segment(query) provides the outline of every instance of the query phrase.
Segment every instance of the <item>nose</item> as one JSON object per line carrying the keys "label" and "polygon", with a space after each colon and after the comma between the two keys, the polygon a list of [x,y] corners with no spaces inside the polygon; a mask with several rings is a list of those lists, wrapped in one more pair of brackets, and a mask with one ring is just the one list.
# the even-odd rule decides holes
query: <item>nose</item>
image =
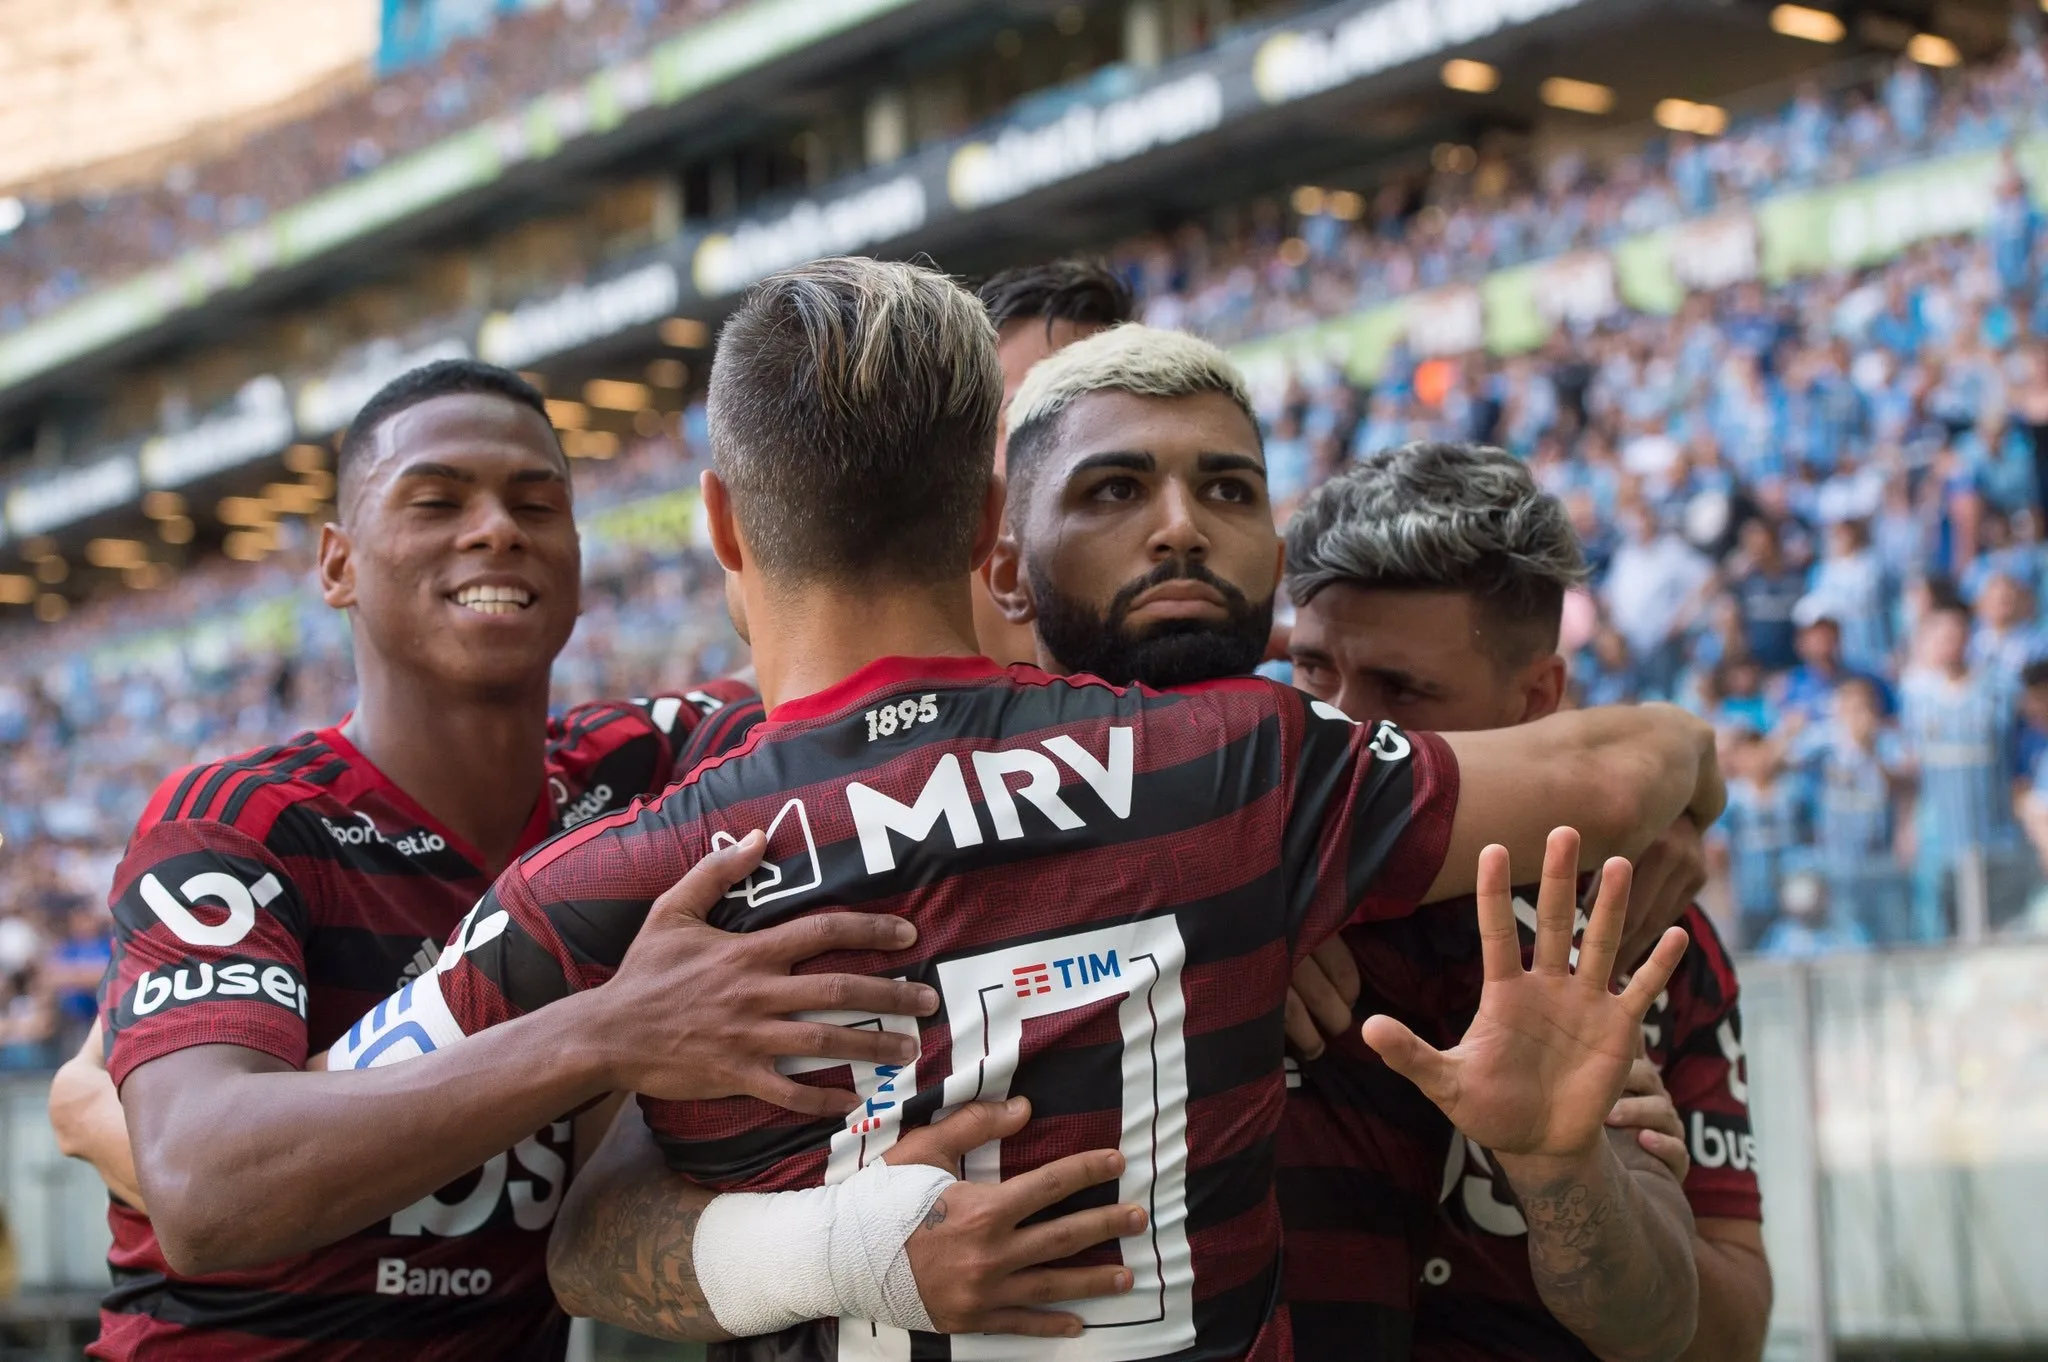
{"label": "nose", "polygon": [[530,545],[525,529],[502,499],[495,496],[481,496],[474,499],[471,514],[464,525],[458,544],[461,550],[481,550],[494,553],[524,552]]}
{"label": "nose", "polygon": [[1198,504],[1190,489],[1176,479],[1167,479],[1157,500],[1158,519],[1148,545],[1151,557],[1156,561],[1177,558],[1198,561],[1205,559],[1210,544],[1202,522]]}

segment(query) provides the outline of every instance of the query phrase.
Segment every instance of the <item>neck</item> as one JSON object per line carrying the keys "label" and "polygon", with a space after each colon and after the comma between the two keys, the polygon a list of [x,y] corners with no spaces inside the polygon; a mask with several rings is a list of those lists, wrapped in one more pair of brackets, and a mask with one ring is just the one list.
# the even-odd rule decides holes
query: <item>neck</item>
{"label": "neck", "polygon": [[750,645],[764,703],[771,710],[778,704],[826,689],[880,657],[977,656],[970,599],[962,580],[930,587],[849,588],[842,585],[804,585],[777,589],[749,600]]}
{"label": "neck", "polygon": [[359,704],[343,731],[346,737],[399,788],[485,857],[485,869],[494,875],[511,861],[545,785],[547,681],[544,675],[522,691],[486,694],[451,689],[375,662],[366,652],[359,652]]}

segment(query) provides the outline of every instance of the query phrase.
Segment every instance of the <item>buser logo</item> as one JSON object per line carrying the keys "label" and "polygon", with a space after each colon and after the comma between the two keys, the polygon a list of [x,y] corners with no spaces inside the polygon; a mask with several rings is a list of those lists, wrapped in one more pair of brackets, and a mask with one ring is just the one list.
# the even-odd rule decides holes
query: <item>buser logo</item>
{"label": "buser logo", "polygon": [[[1062,796],[1062,774],[1054,756],[1090,787],[1115,818],[1127,819],[1131,810],[1134,758],[1133,729],[1113,726],[1108,731],[1106,760],[1100,760],[1067,734],[1043,740],[1044,753],[1026,748],[969,753],[996,839],[1017,841],[1026,835],[1017,802],[1020,798],[1058,830],[1074,830],[1087,825]],[[921,843],[929,838],[943,818],[956,849],[980,845],[985,839],[958,755],[949,752],[940,759],[913,804],[906,805],[858,781],[845,788],[868,874],[885,873],[897,865],[891,832]],[[1008,780],[1021,775],[1024,783],[1013,788]]]}
{"label": "buser logo", "polygon": [[[266,906],[284,891],[275,873],[264,873],[252,886],[223,871],[206,871],[186,879],[179,888],[185,902],[181,903],[152,873],[144,875],[138,886],[139,896],[161,922],[186,944],[222,948],[238,944],[255,925],[257,908]],[[220,923],[203,922],[191,909],[212,899],[227,912]]]}

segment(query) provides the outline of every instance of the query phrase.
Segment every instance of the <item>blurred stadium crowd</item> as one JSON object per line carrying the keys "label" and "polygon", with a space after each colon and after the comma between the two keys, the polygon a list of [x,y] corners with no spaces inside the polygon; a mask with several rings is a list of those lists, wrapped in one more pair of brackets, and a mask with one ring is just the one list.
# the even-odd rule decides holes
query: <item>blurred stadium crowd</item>
{"label": "blurred stadium crowd", "polygon": [[27,204],[23,225],[0,238],[0,331],[12,330],[98,287],[217,240],[235,229],[252,226],[318,192],[460,130],[513,111],[529,99],[639,54],[655,41],[731,6],[734,0],[566,0],[558,5],[515,11],[482,33],[457,39],[429,62],[393,74],[302,119],[281,123],[251,137],[233,155],[170,166],[158,183],[123,192]]}
{"label": "blurred stadium crowd", "polygon": [[[1997,931],[2043,926],[2030,904],[2048,859],[2048,631],[2036,611],[2047,576],[2048,232],[2011,161],[1987,232],[1925,244],[1876,269],[1694,295],[1673,317],[1617,312],[1520,356],[1417,356],[1398,342],[1376,382],[1310,366],[1263,394],[1274,499],[1282,509],[1349,460],[1419,437],[1484,440],[1518,452],[1571,510],[1595,573],[1566,620],[1578,700],[1671,699],[1711,716],[1723,734],[1732,806],[1716,837],[1719,910],[1748,949],[1787,955],[1946,938],[1974,903]],[[1309,189],[1115,247],[1110,257],[1137,288],[1146,321],[1242,342],[1428,288],[1933,152],[2000,147],[2048,124],[2048,55],[2024,20],[2001,61],[1939,76],[1911,61],[1825,94],[1817,85],[1714,138],[1671,137],[1603,165],[1570,156],[1539,166],[1455,148],[1429,180],[1373,195]],[[0,957],[0,1064],[45,1064],[87,1024],[105,950],[99,901],[127,832],[155,784],[174,767],[333,721],[347,708],[344,628],[309,589],[310,530],[262,565],[212,563],[167,588],[84,608],[0,660]],[[506,30],[250,148],[251,159],[305,164],[306,184],[412,145],[642,40],[655,6],[592,0],[576,43],[510,41]],[[724,620],[715,565],[674,537],[587,536],[587,613],[556,675],[562,703],[721,674],[744,659]],[[87,279],[172,252],[235,198],[236,170],[201,170],[191,188],[28,225],[0,249],[1,320],[32,310],[26,280]],[[577,462],[579,510],[589,521],[691,484],[704,449],[701,408],[610,462]],[[150,223],[143,241],[105,235],[128,222]],[[567,22],[571,5],[517,22]]]}

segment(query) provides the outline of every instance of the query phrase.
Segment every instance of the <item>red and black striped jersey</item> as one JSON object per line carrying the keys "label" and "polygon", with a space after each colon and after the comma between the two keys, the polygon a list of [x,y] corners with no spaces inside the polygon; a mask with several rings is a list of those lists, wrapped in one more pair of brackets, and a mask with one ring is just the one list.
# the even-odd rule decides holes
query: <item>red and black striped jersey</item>
{"label": "red and black striped jersey", "polygon": [[[116,875],[111,901],[117,935],[102,999],[109,1069],[117,1084],[141,1064],[191,1045],[231,1043],[299,1065],[331,1044],[371,1005],[432,966],[451,930],[491,883],[482,858],[385,777],[334,728],[241,756],[191,767],[163,783],[145,811]],[[111,1205],[113,1288],[105,1300],[94,1358],[559,1357],[567,1329],[545,1280],[544,1245],[570,1166],[570,1122],[561,1120],[433,1196],[333,1246],[257,1269],[190,1279],[169,1271],[146,1217],[116,1200]],[[716,692],[579,706],[550,724],[546,777],[522,846],[614,810],[669,783],[679,741],[728,696]]]}
{"label": "red and black striped jersey", "polygon": [[[1445,1198],[1421,1275],[1413,1356],[1420,1362],[1474,1362],[1503,1359],[1586,1361],[1597,1356],[1548,1313],[1531,1276],[1525,1225],[1504,1177],[1483,1149],[1461,1138],[1459,1155],[1445,1171]],[[1761,1220],[1757,1154],[1749,1120],[1736,973],[1709,917],[1695,905],[1679,919],[1692,941],[1685,958],[1642,1024],[1646,1053],[1658,1066],[1686,1131],[1692,1163],[1683,1191],[1696,1217]],[[1534,913],[1519,902],[1526,955],[1533,941]]]}
{"label": "red and black striped jersey", "polygon": [[1408,1358],[1414,1319],[1416,1285],[1434,1228],[1447,1160],[1456,1134],[1447,1118],[1410,1081],[1391,1070],[1363,1040],[1359,1028],[1371,1014],[1391,1014],[1437,1048],[1454,1047],[1477,1007],[1483,971],[1479,960],[1475,902],[1469,897],[1425,906],[1407,918],[1347,927],[1343,933],[1362,981],[1351,1024],[1314,1061],[1289,1061],[1289,1092],[1280,1133],[1278,1187],[1285,1234],[1285,1288],[1297,1362],[1366,1362]]}
{"label": "red and black striped jersey", "polygon": [[920,932],[910,952],[814,959],[805,970],[852,969],[922,979],[940,992],[943,1011],[932,1019],[843,1015],[830,1020],[920,1036],[922,1057],[902,1068],[785,1061],[801,1081],[853,1089],[865,1103],[848,1120],[820,1122],[750,1099],[645,1105],[671,1165],[719,1189],[778,1190],[836,1182],[945,1109],[970,1099],[1028,1095],[1035,1118],[1021,1134],[968,1156],[966,1175],[991,1182],[1088,1148],[1121,1147],[1129,1165],[1120,1187],[1092,1189],[1074,1205],[1133,1200],[1151,1209],[1148,1228],[1110,1248],[1136,1277],[1129,1296],[1079,1306],[1090,1327],[1079,1341],[947,1339],[824,1322],[719,1348],[726,1357],[1060,1357],[1104,1359],[1285,1357],[1273,1157],[1284,1098],[1282,1008],[1293,961],[1347,924],[1407,916],[1441,868],[1457,798],[1457,764],[1440,738],[1362,727],[1295,690],[1249,677],[1158,693],[973,659],[881,660],[821,693],[778,707],[737,752],[702,766],[655,801],[567,833],[508,870],[407,1005],[409,1023],[443,1044],[608,979],[657,896],[708,851],[757,827],[769,832],[768,860],[712,916],[717,925],[744,931],[839,908],[903,914]]}
{"label": "red and black striped jersey", "polygon": [[[749,690],[707,716],[685,740],[676,758],[674,770],[677,778],[683,778],[703,762],[723,756],[743,743],[756,725],[765,718],[766,709],[758,693]],[[737,689],[744,683],[726,681],[727,686]]]}

